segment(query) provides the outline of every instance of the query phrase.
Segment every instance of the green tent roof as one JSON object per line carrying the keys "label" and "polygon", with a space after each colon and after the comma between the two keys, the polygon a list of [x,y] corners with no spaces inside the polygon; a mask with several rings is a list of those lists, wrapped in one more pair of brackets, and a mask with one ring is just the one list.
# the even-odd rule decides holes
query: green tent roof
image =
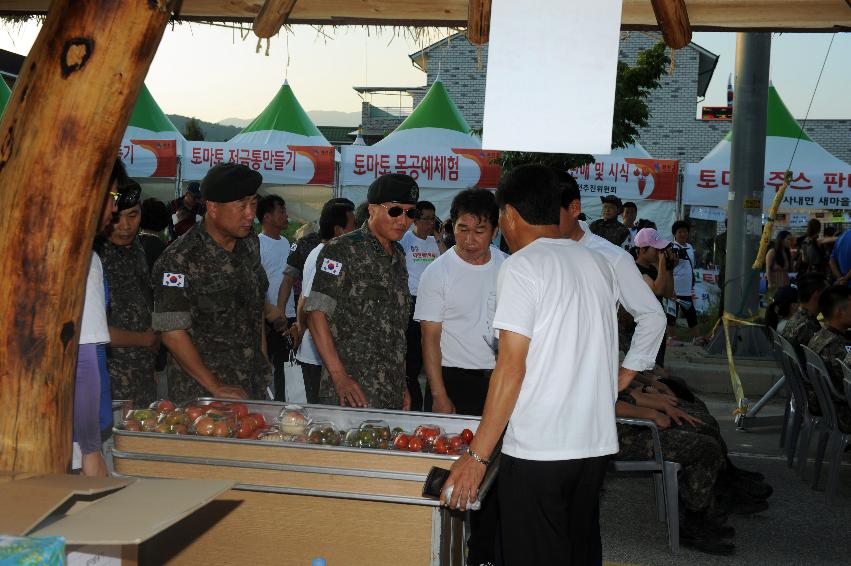
{"label": "green tent roof", "polygon": [[[773,85],[769,85],[768,93],[767,110],[766,137],[775,137],[798,138],[805,141],[812,141],[810,137],[803,131],[786,106]],[[725,138],[728,141],[732,140],[732,132],[729,132]]]}
{"label": "green tent roof", "polygon": [[4,79],[0,78],[0,116],[2,116],[8,103],[11,96],[11,91]]}
{"label": "green tent roof", "polygon": [[154,132],[179,131],[167,117],[154,99],[147,87],[143,84],[130,119],[129,126],[149,130]]}
{"label": "green tent roof", "polygon": [[306,113],[296,98],[289,84],[285,81],[275,97],[267,106],[240,134],[271,130],[287,132],[308,136],[321,136],[321,133]]}
{"label": "green tent roof", "polygon": [[412,113],[395,131],[419,128],[440,128],[458,131],[465,134],[471,133],[471,129],[450,97],[443,84],[440,80],[436,80],[425,96]]}

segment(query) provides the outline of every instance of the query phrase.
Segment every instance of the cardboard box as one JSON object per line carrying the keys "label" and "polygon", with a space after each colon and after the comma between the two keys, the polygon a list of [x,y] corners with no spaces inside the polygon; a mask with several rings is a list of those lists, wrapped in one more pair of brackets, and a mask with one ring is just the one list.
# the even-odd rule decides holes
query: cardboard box
{"label": "cardboard box", "polygon": [[0,474],[0,509],[14,509],[15,513],[0,513],[0,534],[37,537],[60,536],[66,540],[67,565],[127,566],[136,564],[139,544],[161,532],[205,505],[234,485],[232,481],[114,478],[92,478],[70,475],[53,475],[41,476]]}

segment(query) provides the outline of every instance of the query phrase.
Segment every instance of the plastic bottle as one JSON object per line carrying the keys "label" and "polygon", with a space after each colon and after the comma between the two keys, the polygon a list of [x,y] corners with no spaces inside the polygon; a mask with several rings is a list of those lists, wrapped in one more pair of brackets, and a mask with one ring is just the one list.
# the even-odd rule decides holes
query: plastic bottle
{"label": "plastic bottle", "polygon": [[312,559],[311,566],[326,566],[326,560],[323,558],[319,557]]}

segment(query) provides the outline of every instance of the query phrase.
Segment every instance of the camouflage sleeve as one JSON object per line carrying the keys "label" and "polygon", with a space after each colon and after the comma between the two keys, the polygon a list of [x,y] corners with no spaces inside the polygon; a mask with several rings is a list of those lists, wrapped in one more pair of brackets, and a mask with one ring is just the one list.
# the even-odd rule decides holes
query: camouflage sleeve
{"label": "camouflage sleeve", "polygon": [[352,255],[346,244],[341,242],[331,242],[322,249],[317,259],[317,268],[309,296],[305,305],[305,311],[321,311],[329,315],[333,314],[338,301],[343,299],[343,288],[348,272],[353,266],[349,265],[352,259]]}
{"label": "camouflage sleeve", "polygon": [[831,380],[836,390],[840,395],[844,395],[844,378],[840,361],[846,353],[846,345],[838,341],[834,341],[822,353],[822,357],[830,374]]}
{"label": "camouflage sleeve", "polygon": [[152,326],[155,331],[185,330],[191,327],[191,304],[189,294],[190,282],[186,271],[186,265],[175,256],[164,254],[155,264],[151,274],[154,300],[154,309],[152,315]]}
{"label": "camouflage sleeve", "polygon": [[259,284],[259,288],[261,295],[265,297],[269,285],[267,275],[265,269],[263,268],[259,242],[259,238],[255,235],[251,234],[246,240],[249,245],[249,250],[251,257],[252,267]]}
{"label": "camouflage sleeve", "polygon": [[291,248],[291,250],[287,258],[284,274],[289,275],[296,280],[300,280],[303,275],[303,271],[306,258],[309,253],[305,253],[308,246],[303,237],[297,241]]}

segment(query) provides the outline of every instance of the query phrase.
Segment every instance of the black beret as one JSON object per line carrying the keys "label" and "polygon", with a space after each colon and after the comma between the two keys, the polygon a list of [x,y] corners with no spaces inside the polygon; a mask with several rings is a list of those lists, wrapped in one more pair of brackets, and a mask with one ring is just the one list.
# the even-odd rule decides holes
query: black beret
{"label": "black beret", "polygon": [[230,162],[223,162],[212,167],[201,182],[201,194],[207,201],[225,203],[239,200],[245,197],[255,195],[263,180],[261,174],[244,165]]}
{"label": "black beret", "polygon": [[601,203],[608,203],[616,205],[619,210],[623,207],[622,200],[618,197],[614,195],[608,195],[606,196],[600,196]]}
{"label": "black beret", "polygon": [[130,179],[123,184],[119,185],[117,192],[118,192],[117,207],[118,211],[126,210],[135,206],[140,203],[141,197],[141,187],[138,182]]}
{"label": "black beret", "polygon": [[419,196],[419,189],[417,184],[411,176],[404,174],[393,173],[384,175],[375,179],[370,186],[368,190],[367,200],[371,204],[379,204],[387,202],[394,202],[402,204],[416,204]]}

